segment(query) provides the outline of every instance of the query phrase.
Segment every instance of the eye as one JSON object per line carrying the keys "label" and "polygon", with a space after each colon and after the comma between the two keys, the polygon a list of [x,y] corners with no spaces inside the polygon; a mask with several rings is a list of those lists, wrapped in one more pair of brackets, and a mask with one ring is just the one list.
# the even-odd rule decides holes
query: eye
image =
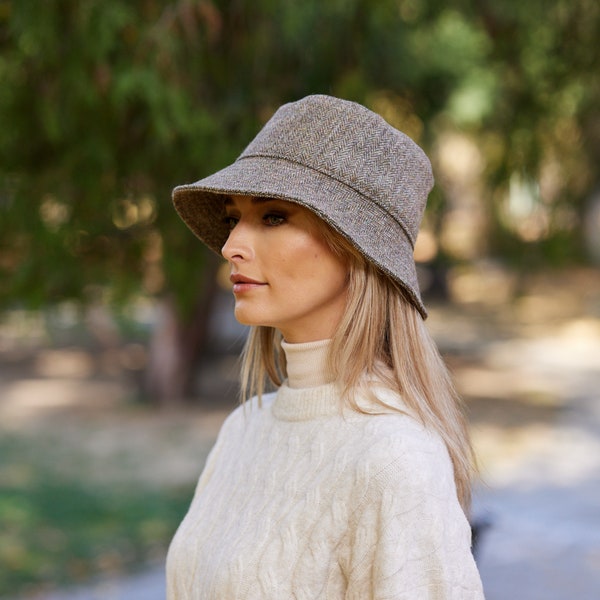
{"label": "eye", "polygon": [[283,224],[285,221],[285,217],[281,215],[272,213],[268,213],[262,218],[266,225],[271,226],[277,226]]}
{"label": "eye", "polygon": [[239,218],[229,215],[228,215],[224,217],[223,221],[227,227],[230,231],[233,230],[233,229],[238,222]]}

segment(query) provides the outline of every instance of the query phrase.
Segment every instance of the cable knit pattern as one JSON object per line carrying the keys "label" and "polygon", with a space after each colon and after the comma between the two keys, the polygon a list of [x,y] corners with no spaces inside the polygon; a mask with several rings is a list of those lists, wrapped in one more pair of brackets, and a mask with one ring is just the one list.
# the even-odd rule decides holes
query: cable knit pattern
{"label": "cable knit pattern", "polygon": [[[276,393],[265,396],[261,408],[255,400],[235,410],[225,423],[209,457],[190,508],[171,544],[167,561],[167,600],[302,600],[331,599],[480,600],[483,596],[480,580],[470,550],[470,528],[456,498],[451,464],[442,441],[406,414],[366,415],[341,411],[336,385],[329,383],[312,387],[294,388],[286,383]],[[387,401],[401,402],[393,392],[381,390]],[[295,354],[286,350],[289,365]],[[321,381],[328,376],[322,372],[314,381]],[[294,366],[289,372],[303,372]]]}

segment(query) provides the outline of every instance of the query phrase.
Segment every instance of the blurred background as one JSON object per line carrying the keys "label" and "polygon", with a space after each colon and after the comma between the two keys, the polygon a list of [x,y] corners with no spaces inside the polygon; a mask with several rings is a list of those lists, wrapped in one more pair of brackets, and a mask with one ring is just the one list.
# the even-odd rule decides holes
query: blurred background
{"label": "blurred background", "polygon": [[433,163],[436,180],[416,248],[421,286],[431,310],[429,324],[467,402],[481,473],[473,515],[481,530],[476,552],[488,600],[597,599],[600,581],[600,4],[595,0],[301,0],[44,0],[0,0],[0,598],[163,598],[162,567],[166,547],[189,502],[195,482],[223,418],[237,402],[236,359],[246,333],[231,318],[232,300],[219,258],[208,253],[177,217],[169,199],[172,187],[208,175],[233,161],[280,104],[314,93],[327,93],[363,103],[422,144]]}

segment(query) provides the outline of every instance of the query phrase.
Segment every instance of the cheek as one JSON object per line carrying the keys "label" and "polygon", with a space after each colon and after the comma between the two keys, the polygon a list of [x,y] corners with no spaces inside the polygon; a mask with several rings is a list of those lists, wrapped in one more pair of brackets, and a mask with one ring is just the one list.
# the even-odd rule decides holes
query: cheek
{"label": "cheek", "polygon": [[304,231],[300,232],[296,230],[293,235],[287,235],[284,240],[265,249],[267,259],[272,269],[277,271],[279,283],[300,284],[306,289],[310,287],[318,294],[326,288],[329,290],[345,286],[347,270],[344,261],[334,254],[318,233],[311,231]]}
{"label": "cheek", "polygon": [[322,286],[324,292],[326,290],[331,291],[345,289],[347,277],[347,269],[345,263],[337,256],[332,253],[328,246],[324,246],[317,248],[313,246],[310,251],[310,271],[313,275],[316,285]]}
{"label": "cheek", "polygon": [[280,275],[281,276],[292,281],[301,280],[305,280],[310,277],[318,271],[322,258],[320,251],[311,237],[307,235],[301,235],[287,240],[282,251],[275,251],[271,250],[270,259],[271,265],[276,265]]}

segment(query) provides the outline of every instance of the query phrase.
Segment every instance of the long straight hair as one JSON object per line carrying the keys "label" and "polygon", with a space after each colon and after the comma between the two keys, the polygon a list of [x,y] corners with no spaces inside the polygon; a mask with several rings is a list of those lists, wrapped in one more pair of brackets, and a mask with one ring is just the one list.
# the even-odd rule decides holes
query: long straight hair
{"label": "long straight hair", "polygon": [[[445,444],[452,462],[458,498],[466,514],[470,510],[471,484],[474,472],[474,459],[461,400],[455,389],[447,368],[420,315],[397,283],[367,260],[344,238],[314,215],[314,220],[331,250],[346,259],[348,266],[347,299],[346,308],[332,340],[328,360],[330,369],[339,385],[343,401],[355,411],[373,413],[361,406],[360,398],[367,398],[383,412],[403,412],[403,407],[384,402],[372,390],[373,381],[399,393],[406,407],[427,428],[437,432]],[[275,328],[258,326],[251,328],[242,357],[241,381],[243,401],[254,395],[260,398],[269,385],[280,387],[287,375],[285,357],[281,347],[281,334]]]}

